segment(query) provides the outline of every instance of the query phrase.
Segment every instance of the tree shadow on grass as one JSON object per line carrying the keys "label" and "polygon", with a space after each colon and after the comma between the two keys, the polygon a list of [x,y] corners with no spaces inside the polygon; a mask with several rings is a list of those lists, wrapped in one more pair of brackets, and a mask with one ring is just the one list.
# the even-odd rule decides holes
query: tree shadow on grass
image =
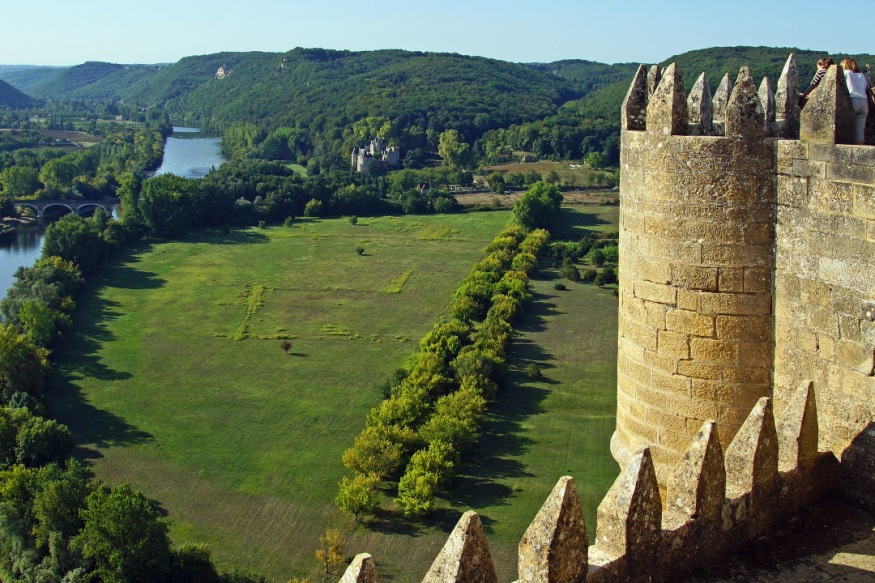
{"label": "tree shadow on grass", "polygon": [[247,229],[239,228],[233,228],[229,234],[223,234],[219,228],[208,228],[195,231],[184,238],[185,242],[190,243],[204,243],[228,246],[261,243],[266,243],[271,239],[267,235]]}
{"label": "tree shadow on grass", "polygon": [[561,217],[557,223],[551,230],[554,233],[553,240],[571,240],[576,241],[591,233],[589,227],[596,227],[610,224],[610,222],[601,218],[595,213],[590,213],[580,212],[564,208]]}
{"label": "tree shadow on grass", "polygon": [[[547,389],[528,382],[521,374],[511,373],[506,379],[495,401],[490,404],[487,421],[481,429],[481,436],[473,450],[463,458],[461,474],[455,478],[451,489],[443,496],[454,505],[475,508],[508,505],[513,495],[512,487],[498,481],[510,478],[532,477],[526,466],[517,459],[527,451],[532,442],[522,429],[527,418],[542,412],[542,403],[550,393]],[[533,293],[534,299],[528,310],[523,313],[515,325],[517,331],[525,334],[544,330],[547,324],[546,317],[559,313],[547,294]],[[524,368],[527,363],[538,363],[539,368],[552,368],[548,362],[552,356],[526,337],[514,339],[506,361],[513,368]],[[480,516],[486,529],[489,517]],[[541,378],[539,384],[556,382]]]}
{"label": "tree shadow on grass", "polygon": [[116,370],[105,363],[98,354],[103,346],[116,338],[107,325],[121,314],[118,303],[101,297],[100,290],[103,286],[125,287],[121,280],[145,287],[160,287],[164,282],[151,274],[131,278],[129,271],[136,271],[126,265],[122,264],[106,268],[102,273],[103,277],[88,282],[80,295],[79,305],[74,315],[74,328],[62,341],[53,353],[54,369],[48,380],[47,389],[50,416],[69,427],[77,441],[77,457],[84,460],[103,457],[97,449],[112,446],[139,443],[152,439],[151,435],[136,428],[123,419],[90,403],[79,384],[82,380],[91,378],[112,382],[123,381],[132,377],[131,373]]}

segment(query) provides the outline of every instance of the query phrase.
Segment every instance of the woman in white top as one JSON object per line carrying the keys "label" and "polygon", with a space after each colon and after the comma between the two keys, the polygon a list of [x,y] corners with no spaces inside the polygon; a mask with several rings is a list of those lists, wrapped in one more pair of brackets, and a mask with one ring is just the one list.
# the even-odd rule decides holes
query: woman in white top
{"label": "woman in white top", "polygon": [[868,79],[865,74],[859,72],[856,62],[851,58],[847,58],[841,62],[856,117],[855,124],[855,144],[860,145],[864,145],[865,141],[865,127],[868,114],[868,99],[867,95],[870,89]]}

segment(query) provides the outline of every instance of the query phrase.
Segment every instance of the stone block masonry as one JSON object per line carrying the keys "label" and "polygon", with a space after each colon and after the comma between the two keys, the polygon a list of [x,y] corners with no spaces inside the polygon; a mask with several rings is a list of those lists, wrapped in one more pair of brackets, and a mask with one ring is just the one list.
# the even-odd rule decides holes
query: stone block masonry
{"label": "stone block masonry", "polygon": [[620,291],[617,428],[611,450],[622,467],[641,447],[649,448],[663,494],[670,471],[706,418],[716,421],[715,432],[725,449],[760,397],[771,397],[780,411],[803,379],[814,379],[820,405],[820,448],[839,458],[875,415],[875,148],[851,145],[849,100],[841,70],[833,66],[802,112],[795,105],[799,77],[794,55],[790,55],[774,94],[768,79],[757,85],[745,67],[734,82],[726,76],[709,104],[708,80],[699,75],[690,96],[684,100],[683,76],[676,66],[667,67],[656,87],[649,89],[642,66],[623,106],[624,113],[646,111],[646,115],[628,116],[622,132],[621,166]]}

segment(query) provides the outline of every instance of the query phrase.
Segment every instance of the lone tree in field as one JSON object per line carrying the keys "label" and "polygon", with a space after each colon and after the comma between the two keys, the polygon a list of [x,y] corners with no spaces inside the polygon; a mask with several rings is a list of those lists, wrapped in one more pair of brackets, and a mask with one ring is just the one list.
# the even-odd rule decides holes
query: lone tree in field
{"label": "lone tree in field", "polygon": [[343,563],[344,560],[342,554],[345,545],[345,541],[337,529],[329,529],[324,536],[319,538],[320,548],[316,550],[315,558],[325,566],[325,574],[329,574],[332,566]]}
{"label": "lone tree in field", "polygon": [[281,343],[281,347],[284,351],[286,355],[287,355],[292,346],[291,342],[287,340],[283,340]]}

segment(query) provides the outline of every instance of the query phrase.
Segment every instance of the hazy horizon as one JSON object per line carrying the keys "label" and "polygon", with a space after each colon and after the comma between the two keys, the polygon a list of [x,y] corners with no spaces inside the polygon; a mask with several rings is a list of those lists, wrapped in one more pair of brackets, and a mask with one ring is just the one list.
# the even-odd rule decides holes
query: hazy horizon
{"label": "hazy horizon", "polygon": [[[550,62],[566,59],[581,59],[606,63],[657,62],[690,50],[721,46],[792,47],[854,54],[872,52],[864,34],[850,35],[845,27],[813,27],[812,20],[823,8],[811,2],[762,3],[745,0],[715,10],[686,0],[667,7],[639,0],[618,4],[584,3],[559,0],[542,7],[518,0],[469,3],[451,0],[439,5],[409,6],[402,10],[382,10],[378,4],[333,0],[315,3],[254,0],[247,2],[192,0],[186,3],[155,0],[146,12],[136,10],[133,1],[85,0],[74,5],[60,0],[37,0],[5,7],[7,23],[27,24],[38,14],[40,20],[32,26],[9,26],[0,39],[0,53],[6,65],[71,66],[90,61],[137,64],[173,63],[184,57],[222,52],[285,52],[297,46],[359,51],[398,48],[402,50],[457,53],[515,62]],[[842,15],[869,13],[871,6],[859,0],[843,3]]]}

